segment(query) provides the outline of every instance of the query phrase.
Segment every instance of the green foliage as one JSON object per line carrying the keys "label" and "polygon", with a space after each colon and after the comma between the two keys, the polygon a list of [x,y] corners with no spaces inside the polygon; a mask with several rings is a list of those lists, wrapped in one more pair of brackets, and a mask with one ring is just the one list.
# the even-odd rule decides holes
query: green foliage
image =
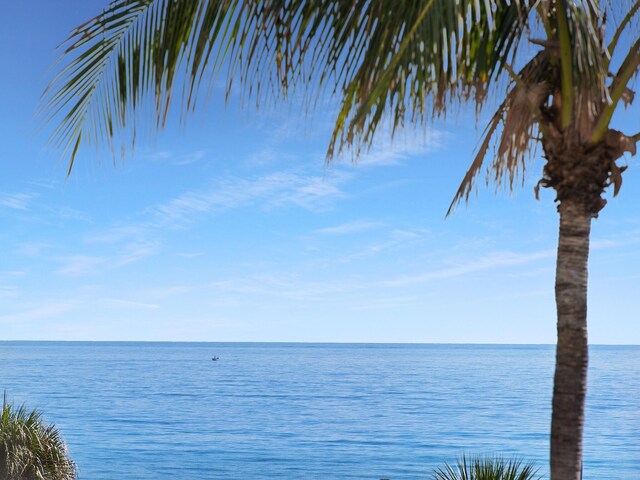
{"label": "green foliage", "polygon": [[[53,123],[52,142],[69,160],[69,172],[82,146],[107,144],[115,154],[119,146],[123,156],[136,142],[139,123],[151,131],[164,125],[170,104],[181,97],[184,113],[199,105],[202,91],[210,91],[220,71],[226,73],[227,96],[235,84],[244,100],[260,103],[270,97],[288,96],[292,90],[302,90],[308,110],[322,94],[334,95],[340,104],[326,158],[348,146],[356,152],[371,145],[385,118],[389,120],[393,132],[407,120],[423,123],[446,113],[456,104],[469,101],[479,111],[494,90],[507,93],[486,129],[477,154],[453,201],[467,200],[494,145],[493,163],[488,168],[488,179],[511,188],[522,175],[540,137],[548,134],[540,124],[549,121],[547,98],[562,110],[559,128],[577,138],[592,135],[593,142],[601,140],[620,101],[632,98],[628,85],[640,67],[640,40],[632,25],[640,7],[640,0],[602,6],[598,0],[497,0],[485,3],[474,0],[396,0],[391,3],[366,0],[308,0],[293,2],[286,0],[111,0],[106,10],[75,29],[64,44],[60,64],[43,97],[42,120]],[[606,9],[622,12],[624,17],[614,30],[610,44],[605,45]],[[627,49],[616,74],[611,61],[617,45]],[[585,129],[584,105],[598,120],[594,130]],[[520,54],[520,47],[527,45],[536,53]]]}
{"label": "green foliage", "polygon": [[[112,144],[127,127],[135,140],[136,110],[154,109],[156,126],[163,126],[177,79],[183,83],[183,106],[187,111],[195,105],[203,78],[210,84],[223,67],[228,76],[228,90],[235,81],[241,84],[243,95],[259,100],[272,94],[281,95],[300,84],[313,98],[325,89],[342,97],[342,103],[330,149],[352,143],[368,145],[385,111],[391,114],[395,125],[402,123],[406,114],[415,119],[443,112],[452,99],[474,99],[480,104],[486,100],[487,85],[503,71],[504,62],[512,62],[524,32],[531,2],[526,0],[501,0],[487,3],[474,0],[394,0],[392,9],[387,2],[324,0],[305,1],[215,0],[113,0],[102,13],[75,29],[63,46],[62,63],[45,94],[45,120],[57,120],[52,141],[73,161],[81,144],[95,144],[105,140]],[[150,105],[144,105],[145,94],[154,98]]]}
{"label": "green foliage", "polygon": [[42,421],[41,414],[35,410],[29,411],[23,406],[17,407],[4,403],[2,411],[2,415],[0,419],[0,479],[5,480],[73,480],[77,478],[76,467],[73,461],[69,458],[65,444],[54,425],[45,425]]}
{"label": "green foliage", "polygon": [[437,470],[434,475],[434,480],[531,480],[542,477],[536,477],[536,471],[532,464],[528,464],[522,465],[520,461],[515,459],[507,460],[497,457],[493,458],[487,457],[472,457],[468,458],[463,455],[454,467],[446,463],[445,467]]}

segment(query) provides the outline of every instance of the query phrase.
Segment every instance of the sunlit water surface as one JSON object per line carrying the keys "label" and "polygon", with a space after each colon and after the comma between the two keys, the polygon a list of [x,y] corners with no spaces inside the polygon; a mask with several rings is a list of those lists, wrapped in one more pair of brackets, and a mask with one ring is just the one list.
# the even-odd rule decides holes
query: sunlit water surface
{"label": "sunlit water surface", "polygon": [[[464,452],[515,455],[535,462],[546,477],[554,353],[552,346],[394,345],[167,343],[82,343],[0,342],[0,389],[6,389],[10,400],[43,410],[46,419],[59,425],[84,480],[318,479],[430,479],[434,468]],[[584,479],[640,479],[640,347],[594,347],[591,351],[585,443]]]}

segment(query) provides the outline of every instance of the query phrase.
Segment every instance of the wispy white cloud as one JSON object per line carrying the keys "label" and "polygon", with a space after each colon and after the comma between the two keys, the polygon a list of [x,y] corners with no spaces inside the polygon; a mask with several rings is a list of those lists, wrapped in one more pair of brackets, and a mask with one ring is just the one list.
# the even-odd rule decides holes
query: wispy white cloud
{"label": "wispy white cloud", "polygon": [[[323,211],[332,207],[337,200],[347,197],[345,185],[357,175],[357,169],[335,168],[322,175],[308,173],[311,169],[286,170],[253,177],[228,177],[214,180],[209,187],[188,191],[174,198],[137,213],[137,219],[88,234],[83,239],[85,244],[107,244],[111,252],[117,249],[117,253],[74,255],[63,258],[63,266],[56,272],[63,275],[83,275],[105,268],[118,268],[141,259],[155,255],[159,252],[158,233],[170,228],[184,228],[201,217],[234,209],[250,207],[269,210],[294,206],[314,211]],[[439,132],[428,132],[422,138],[412,137],[408,140],[402,132],[393,143],[380,141],[362,159],[361,165],[379,165],[395,163],[408,156],[425,152],[438,146],[443,134]],[[362,221],[317,230],[317,234],[331,236],[360,232],[378,227],[378,223]],[[168,151],[158,151],[148,156],[151,160],[189,163],[200,160],[206,156],[205,150],[198,150],[188,154],[178,154]],[[272,162],[277,156],[274,148],[267,146],[262,152],[262,158],[253,158],[254,161]],[[386,249],[389,245],[377,245],[371,252]],[[286,136],[290,126],[282,126],[282,135]]]}
{"label": "wispy white cloud", "polygon": [[120,247],[115,251],[106,253],[100,256],[92,255],[74,255],[61,257],[57,260],[63,265],[56,272],[57,274],[69,276],[78,276],[92,274],[96,273],[102,269],[116,269],[124,266],[147,258],[157,254],[160,249],[159,244],[152,242],[131,242]]}
{"label": "wispy white cloud", "polygon": [[317,233],[324,235],[339,236],[371,230],[379,227],[383,224],[379,222],[372,222],[359,220],[356,221],[345,223],[330,227],[322,228],[315,231]]}
{"label": "wispy white cloud", "polygon": [[58,260],[62,263],[62,267],[58,269],[56,273],[63,275],[76,276],[95,272],[96,268],[107,263],[107,258],[87,255],[74,255],[70,256],[62,257]]}
{"label": "wispy white cloud", "polygon": [[292,274],[251,275],[238,278],[233,278],[211,283],[208,287],[220,292],[245,295],[249,294],[302,300],[318,300],[325,299],[329,296],[334,297],[339,294],[377,291],[384,292],[387,296],[389,287],[403,287],[441,279],[459,277],[467,274],[496,268],[521,265],[554,257],[555,251],[549,250],[523,254],[504,252],[491,254],[479,260],[453,267],[426,272],[422,274],[401,276],[381,281],[374,278],[363,278],[359,277],[345,278],[333,282],[311,281]]}
{"label": "wispy white cloud", "polygon": [[548,288],[544,289],[538,289],[510,292],[501,292],[495,295],[486,295],[480,298],[480,301],[495,304],[502,302],[512,301],[522,299],[541,297],[553,298],[554,292],[554,288]]}
{"label": "wispy white cloud", "polygon": [[15,250],[15,254],[23,256],[32,257],[36,257],[41,255],[52,247],[51,243],[39,242],[30,242],[19,245]]}
{"label": "wispy white cloud", "polygon": [[5,209],[9,209],[18,212],[30,212],[29,220],[36,222],[42,225],[49,225],[55,222],[70,220],[88,221],[88,216],[79,210],[66,206],[57,205],[53,202],[45,200],[51,193],[41,191],[49,187],[33,183],[40,192],[34,193],[0,193],[0,210]]}
{"label": "wispy white cloud", "polygon": [[159,150],[161,151],[156,151],[146,156],[149,160],[156,161],[168,160],[174,157],[174,154],[171,152],[163,150]]}
{"label": "wispy white cloud", "polygon": [[142,302],[122,299],[107,298],[103,300],[109,304],[116,306],[126,307],[130,307],[148,309],[157,309],[161,307],[156,304]]}
{"label": "wispy white cloud", "polygon": [[183,258],[194,258],[201,257],[205,255],[204,252],[179,252],[174,254],[177,256]]}
{"label": "wispy white cloud", "polygon": [[508,252],[494,253],[478,260],[447,268],[425,272],[420,274],[402,276],[380,282],[380,285],[384,287],[403,287],[424,282],[444,279],[462,276],[470,273],[502,267],[521,265],[540,260],[551,258],[556,254],[555,250],[546,250],[532,253],[523,254]]}
{"label": "wispy white cloud", "polygon": [[430,232],[424,229],[405,230],[395,229],[386,234],[386,236],[378,235],[377,239],[369,244],[359,245],[357,251],[344,255],[333,258],[331,262],[340,263],[347,263],[357,259],[380,255],[391,250],[405,248],[415,248],[417,244],[423,241]]}
{"label": "wispy white cloud", "polygon": [[275,149],[271,147],[267,147],[255,152],[248,157],[246,161],[248,165],[255,166],[261,166],[271,164],[275,162],[279,158],[281,158],[281,155],[277,153]]}
{"label": "wispy white cloud", "polygon": [[14,194],[0,194],[0,207],[4,207],[17,210],[26,210],[29,208],[32,201],[36,196],[35,194],[21,193],[16,193]]}
{"label": "wispy white cloud", "polygon": [[179,224],[189,221],[196,215],[221,211],[253,205],[269,208],[296,205],[310,209],[321,209],[336,199],[345,195],[339,186],[348,179],[349,174],[343,173],[321,177],[289,172],[278,172],[251,179],[231,178],[217,181],[212,188],[202,191],[188,192],[174,199],[153,208],[152,211],[160,221],[160,226],[168,224]]}
{"label": "wispy white cloud", "polygon": [[200,161],[205,158],[207,152],[204,150],[198,150],[191,152],[178,154],[164,150],[160,150],[146,155],[146,158],[154,162],[161,162],[181,166],[192,164]]}
{"label": "wispy white cloud", "polygon": [[170,286],[147,288],[139,292],[146,298],[151,298],[157,301],[166,299],[186,294],[202,288],[200,285],[174,285]]}
{"label": "wispy white cloud", "polygon": [[363,302],[350,303],[349,308],[353,311],[378,311],[382,309],[390,310],[388,309],[396,310],[405,308],[410,305],[423,304],[428,301],[431,295],[422,292],[412,295],[405,295],[396,290],[391,291],[387,290],[374,297],[369,297]]}
{"label": "wispy white cloud", "polygon": [[161,250],[158,244],[154,242],[143,242],[141,243],[133,243],[126,245],[124,249],[110,261],[110,268],[118,268],[128,264],[142,260],[155,255]]}
{"label": "wispy white cloud", "polygon": [[[425,293],[406,292],[406,287],[426,282],[458,277],[485,270],[526,264],[554,257],[554,251],[541,251],[525,254],[505,252],[491,254],[479,260],[453,267],[430,271],[417,275],[399,275],[395,277],[382,279],[375,276],[352,275],[333,277],[330,281],[298,272],[287,272],[257,273],[224,278],[216,281],[149,289],[139,292],[139,297],[152,304],[170,297],[198,294],[212,304],[241,305],[248,301],[255,302],[262,298],[271,301],[277,299],[294,302],[298,306],[309,305],[326,302],[329,298],[333,303],[345,301],[353,308],[359,304],[363,310],[373,305],[386,306],[406,306],[406,302],[417,303],[424,302]],[[357,298],[363,298],[362,304],[357,303]]]}
{"label": "wispy white cloud", "polygon": [[275,274],[259,274],[227,279],[211,283],[204,288],[220,294],[259,295],[271,298],[284,298],[292,300],[322,300],[330,296],[347,292],[363,291],[367,288],[366,283],[360,278],[343,278],[338,281],[328,282],[302,279],[298,274],[277,273]]}
{"label": "wispy white cloud", "polygon": [[0,323],[22,323],[54,317],[56,317],[71,310],[76,305],[72,302],[51,302],[43,305],[31,306],[20,312],[12,314],[0,315]]}
{"label": "wispy white cloud", "polygon": [[199,150],[197,151],[180,155],[175,159],[175,165],[182,166],[192,164],[200,161],[205,158],[206,152],[205,150]]}
{"label": "wispy white cloud", "polygon": [[337,199],[346,197],[346,193],[341,189],[340,185],[348,176],[339,173],[326,178],[320,177],[294,177],[295,182],[289,183],[285,182],[282,186],[283,188],[269,199],[267,199],[268,205],[273,206],[277,206],[296,205],[311,210],[321,210],[327,207],[329,203]]}
{"label": "wispy white cloud", "polygon": [[602,239],[592,240],[590,244],[591,249],[597,250],[604,249],[610,249],[628,246],[633,245],[640,243],[640,230],[635,230],[630,232],[627,232],[623,235],[619,236],[614,239],[608,239],[604,238]]}
{"label": "wispy white cloud", "polygon": [[60,183],[58,180],[51,178],[44,178],[42,179],[30,180],[28,183],[39,188],[50,190],[59,187]]}
{"label": "wispy white cloud", "polygon": [[112,244],[130,240],[147,234],[147,228],[139,224],[137,225],[116,226],[107,228],[99,232],[94,232],[84,237],[84,242],[91,244],[97,243],[98,244]]}
{"label": "wispy white cloud", "polygon": [[87,221],[89,220],[89,216],[79,210],[67,207],[60,207],[56,208],[48,208],[49,216],[57,219],[66,220]]}
{"label": "wispy white cloud", "polygon": [[4,271],[0,272],[0,278],[5,279],[13,279],[21,277],[25,277],[27,274],[27,272],[23,270],[15,270],[13,271]]}
{"label": "wispy white cloud", "polygon": [[358,166],[381,166],[396,165],[408,158],[414,156],[424,155],[438,148],[441,148],[448,134],[443,131],[428,129],[420,133],[415,133],[412,131],[405,131],[397,132],[392,139],[390,133],[382,131],[378,133],[375,142],[368,151],[362,153],[357,160]]}
{"label": "wispy white cloud", "polygon": [[244,303],[250,298],[260,297],[293,299],[300,300],[319,300],[340,293],[366,289],[361,279],[344,279],[331,283],[306,279],[296,273],[278,272],[266,274],[251,274],[234,277],[229,277],[214,281],[172,286],[146,288],[137,292],[137,296],[153,303],[176,297],[187,296],[195,294],[204,298],[210,303],[232,305],[240,305]]}
{"label": "wispy white cloud", "polygon": [[0,300],[4,300],[11,299],[18,297],[19,293],[18,289],[12,286],[0,286]]}

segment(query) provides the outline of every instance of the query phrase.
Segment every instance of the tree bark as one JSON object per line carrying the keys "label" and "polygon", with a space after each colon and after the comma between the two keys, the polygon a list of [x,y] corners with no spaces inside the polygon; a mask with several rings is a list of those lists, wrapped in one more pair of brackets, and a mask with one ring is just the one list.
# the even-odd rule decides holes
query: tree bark
{"label": "tree bark", "polygon": [[560,222],[555,289],[557,309],[557,334],[556,365],[554,380],[550,457],[551,469],[551,480],[580,480],[582,467],[582,443],[587,377],[588,353],[587,330],[587,292],[588,262],[591,216],[583,205],[570,200],[565,200],[559,205]]}

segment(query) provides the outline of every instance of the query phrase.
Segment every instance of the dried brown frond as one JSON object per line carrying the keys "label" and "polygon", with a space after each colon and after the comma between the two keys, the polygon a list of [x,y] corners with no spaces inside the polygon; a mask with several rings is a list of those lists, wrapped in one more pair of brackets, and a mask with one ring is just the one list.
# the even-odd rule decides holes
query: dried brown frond
{"label": "dried brown frond", "polygon": [[540,128],[540,124],[548,120],[545,116],[547,99],[558,87],[559,78],[556,71],[549,61],[549,54],[545,51],[541,51],[517,74],[517,78],[512,83],[505,100],[493,116],[483,134],[481,142],[473,162],[466,174],[448,210],[447,216],[459,202],[468,200],[478,174],[486,159],[489,146],[494,142],[494,154],[493,161],[487,173],[487,179],[499,186],[506,183],[511,190],[518,179],[523,179],[527,161],[531,156],[532,150],[538,139],[537,134]]}

